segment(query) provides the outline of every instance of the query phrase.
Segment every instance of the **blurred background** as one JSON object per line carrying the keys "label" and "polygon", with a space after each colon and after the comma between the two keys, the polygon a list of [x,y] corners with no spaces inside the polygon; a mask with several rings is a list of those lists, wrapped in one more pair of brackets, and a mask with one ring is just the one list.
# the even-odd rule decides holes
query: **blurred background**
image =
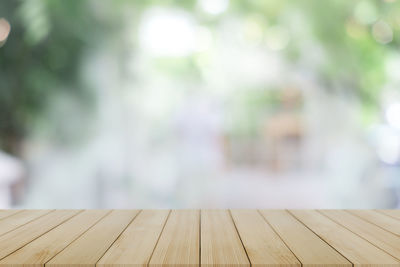
{"label": "blurred background", "polygon": [[400,208],[400,3],[394,0],[297,0],[186,0],[118,0],[40,0],[12,1],[0,0],[0,208],[37,208]]}

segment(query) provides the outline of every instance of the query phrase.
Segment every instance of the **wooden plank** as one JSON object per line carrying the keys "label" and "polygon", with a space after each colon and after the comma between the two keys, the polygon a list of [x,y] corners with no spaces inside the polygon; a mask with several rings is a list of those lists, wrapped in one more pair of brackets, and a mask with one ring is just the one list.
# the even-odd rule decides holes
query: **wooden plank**
{"label": "wooden plank", "polygon": [[70,218],[78,213],[80,211],[72,210],[56,210],[58,211],[51,212],[33,221],[5,234],[0,237],[0,260],[23,246],[57,226]]}
{"label": "wooden plank", "polygon": [[15,214],[24,211],[22,210],[0,210],[0,220],[3,220],[1,219],[6,218]]}
{"label": "wooden plank", "polygon": [[105,254],[95,266],[147,266],[151,256],[168,216],[169,212],[168,210],[144,210],[138,215],[119,237]]}
{"label": "wooden plank", "polygon": [[351,210],[350,212],[355,215],[363,219],[379,226],[384,229],[393,233],[400,236],[400,221],[394,218],[378,212],[371,210]]}
{"label": "wooden plank", "polygon": [[396,209],[398,210],[375,210],[378,212],[386,215],[397,219],[400,220],[400,210]]}
{"label": "wooden plank", "polygon": [[157,245],[151,258],[149,266],[199,266],[200,262],[200,211],[196,210],[173,210],[170,215]]}
{"label": "wooden plank", "polygon": [[352,266],[350,262],[330,246],[321,239],[305,226],[285,210],[261,210],[260,212],[300,261],[304,267],[327,266],[335,267]]}
{"label": "wooden plank", "polygon": [[385,251],[393,256],[398,259],[400,259],[400,238],[397,236],[383,229],[348,212],[343,210],[321,210],[322,213],[339,224],[340,224],[356,234],[367,240],[371,243]]}
{"label": "wooden plank", "polygon": [[201,210],[201,266],[250,266],[250,264],[243,246],[232,219],[228,211],[226,210]]}
{"label": "wooden plank", "polygon": [[5,267],[32,266],[66,267],[68,266],[93,267],[97,265],[109,265],[122,267],[137,266],[251,266],[301,266],[350,266],[352,262],[356,266],[400,266],[400,236],[395,234],[400,230],[400,211],[332,210],[311,211],[257,210],[208,210],[200,212],[195,210],[154,211],[118,210],[112,211],[34,210],[0,211],[0,265]]}
{"label": "wooden plank", "polygon": [[50,210],[25,210],[27,211],[22,211],[18,213],[13,214],[13,215],[3,219],[4,220],[0,220],[0,236],[25,224],[46,214],[52,211]]}
{"label": "wooden plank", "polygon": [[232,217],[244,246],[247,252],[248,257],[252,265],[261,266],[302,266],[294,255],[284,243],[279,236],[264,219],[257,210],[231,210]]}
{"label": "wooden plank", "polygon": [[47,263],[46,266],[51,267],[65,267],[73,265],[83,267],[95,266],[98,261],[104,254],[107,250],[139,212],[138,210],[114,210],[102,219],[86,232]]}
{"label": "wooden plank", "polygon": [[387,266],[400,266],[400,262],[382,250],[376,247],[369,242],[340,225],[318,212],[313,210],[291,210],[290,212],[298,219],[333,247],[356,266],[370,267]]}
{"label": "wooden plank", "polygon": [[106,215],[109,211],[103,210],[86,210],[73,217],[67,221],[31,242],[13,253],[0,261],[0,265],[16,266],[16,265],[25,267],[42,266],[53,257],[100,219]]}

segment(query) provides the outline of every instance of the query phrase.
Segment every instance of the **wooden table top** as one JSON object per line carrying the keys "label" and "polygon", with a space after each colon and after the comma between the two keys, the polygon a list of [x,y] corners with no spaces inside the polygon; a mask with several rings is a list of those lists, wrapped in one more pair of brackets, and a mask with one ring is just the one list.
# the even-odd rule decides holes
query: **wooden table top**
{"label": "wooden table top", "polygon": [[51,266],[58,267],[78,265],[83,266],[200,266],[300,266],[396,266],[400,266],[400,210],[200,210],[30,210],[0,210],[0,266]]}

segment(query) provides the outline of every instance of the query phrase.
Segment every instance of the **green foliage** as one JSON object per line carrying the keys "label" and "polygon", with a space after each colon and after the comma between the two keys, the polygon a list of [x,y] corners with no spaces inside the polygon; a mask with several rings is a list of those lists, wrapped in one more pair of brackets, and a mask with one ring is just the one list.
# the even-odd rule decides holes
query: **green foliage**
{"label": "green foliage", "polygon": [[[371,116],[371,113],[377,113],[379,107],[380,95],[383,89],[385,81],[385,64],[386,56],[390,51],[398,49],[399,41],[398,37],[399,31],[398,23],[395,18],[399,13],[400,6],[398,2],[371,0],[345,1],[330,1],[304,0],[298,3],[304,11],[312,26],[316,36],[327,53],[327,62],[321,69],[319,74],[326,81],[332,83],[341,84],[344,90],[359,97],[363,106],[362,111],[369,113],[361,115],[364,118],[370,118],[365,122],[369,124],[371,118],[376,118],[376,116]],[[372,29],[374,21],[367,23],[357,21],[357,13],[362,5],[364,8],[364,17],[370,13],[375,14],[377,19],[387,22],[392,28],[394,35],[393,41],[388,44],[382,44],[376,41],[372,35]],[[365,6],[369,8],[366,13]]]}
{"label": "green foliage", "polygon": [[4,17],[10,22],[12,29],[6,44],[0,50],[0,147],[12,153],[18,153],[19,140],[25,135],[27,126],[42,114],[54,95],[60,91],[65,90],[79,98],[89,100],[88,93],[79,77],[80,68],[79,67],[83,53],[100,40],[101,32],[107,30],[106,24],[98,20],[93,12],[89,1],[73,0],[31,0],[29,1],[0,1],[0,17]]}
{"label": "green foliage", "polygon": [[[54,96],[61,92],[71,95],[83,103],[90,103],[90,91],[80,78],[80,66],[85,53],[99,44],[108,40],[121,38],[117,29],[122,25],[121,14],[127,9],[132,12],[132,21],[137,22],[143,10],[153,6],[173,6],[189,10],[201,24],[213,29],[226,14],[215,17],[206,16],[197,10],[197,0],[180,1],[176,0],[133,0],[98,1],[80,0],[2,0],[0,4],[0,17],[6,18],[12,26],[12,31],[5,45],[0,48],[0,148],[18,154],[18,145],[23,138],[30,123],[41,117]],[[400,2],[377,0],[297,0],[251,0],[247,1],[231,0],[227,14],[243,18],[250,14],[255,14],[263,19],[264,28],[282,24],[285,28],[285,18],[290,17],[293,10],[301,14],[305,20],[305,25],[310,27],[313,40],[322,49],[326,57],[322,64],[313,70],[318,78],[326,85],[326,90],[335,91],[338,84],[342,90],[361,99],[363,118],[370,122],[378,112],[380,95],[385,82],[385,63],[388,56],[392,51],[397,51],[400,43]],[[183,59],[158,59],[153,62],[156,70],[174,76],[192,79],[200,79],[201,73],[193,56]],[[238,115],[255,118],[263,113],[266,107],[273,108],[279,101],[272,91],[256,90],[232,101],[236,105],[245,105],[250,114]],[[393,30],[394,36],[393,41],[387,44],[378,43],[372,36],[373,21],[363,22],[373,15],[389,24]],[[293,38],[285,51],[290,61],[295,62],[301,58],[301,49]]]}

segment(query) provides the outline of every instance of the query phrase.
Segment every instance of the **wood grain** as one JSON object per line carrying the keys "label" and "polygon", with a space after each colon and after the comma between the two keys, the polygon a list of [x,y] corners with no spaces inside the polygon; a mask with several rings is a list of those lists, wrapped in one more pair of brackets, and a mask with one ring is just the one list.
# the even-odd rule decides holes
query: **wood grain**
{"label": "wood grain", "polygon": [[203,210],[201,213],[201,266],[250,266],[250,264],[245,251],[238,235],[234,224],[229,212],[226,210]]}
{"label": "wood grain", "polygon": [[151,258],[149,266],[166,266],[170,267],[175,266],[199,266],[200,262],[200,215],[200,211],[196,210],[173,210],[170,215],[157,245]]}
{"label": "wood grain", "polygon": [[400,210],[375,210],[378,212],[386,215],[397,219],[400,220]]}
{"label": "wood grain", "polygon": [[310,230],[285,210],[261,210],[260,212],[279,235],[290,249],[305,267],[318,266],[327,266],[336,267],[353,266],[350,262],[316,235]]}
{"label": "wood grain", "polygon": [[12,215],[23,211],[24,210],[0,210],[0,220],[8,217]]}
{"label": "wood grain", "polygon": [[145,266],[180,266],[225,266],[261,266],[276,267],[280,266],[331,267],[352,266],[375,267],[400,266],[400,212],[393,210],[249,210],[157,210],[13,210],[0,210],[0,267],[71,267],[117,266],[122,267]]}
{"label": "wood grain", "polygon": [[352,232],[318,212],[313,210],[289,210],[293,215],[313,231],[354,264],[354,266],[372,267],[393,266],[400,266],[400,262],[393,257]]}
{"label": "wood grain", "polygon": [[18,213],[15,213],[11,216],[7,217],[2,220],[0,220],[0,236],[23,225],[48,213],[52,211],[50,210],[25,210],[27,211],[22,211]]}
{"label": "wood grain", "polygon": [[119,237],[105,254],[99,261],[96,266],[147,266],[148,263],[159,238],[169,213],[169,210],[145,210],[140,212],[132,222]]}
{"label": "wood grain", "polygon": [[32,266],[42,266],[53,257],[100,219],[110,211],[100,210],[88,210],[80,213],[70,219],[52,230],[26,245],[0,261],[0,265],[19,266],[29,267]]}
{"label": "wood grain", "polygon": [[321,212],[325,215],[339,224],[345,227],[354,233],[367,240],[371,243],[387,252],[398,259],[400,259],[400,238],[397,236],[381,228],[358,217],[346,211],[340,210],[322,210]]}
{"label": "wood grain", "polygon": [[78,213],[80,211],[72,210],[62,210],[58,211],[55,211],[45,215],[31,222],[20,227],[1,236],[0,237],[0,259],[5,257],[40,236],[62,223]]}
{"label": "wood grain", "polygon": [[47,263],[46,266],[51,267],[65,267],[73,265],[83,267],[95,266],[98,261],[112,244],[139,212],[138,210],[114,210],[99,221],[96,224]]}
{"label": "wood grain", "polygon": [[371,210],[352,210],[348,212],[350,212],[355,215],[363,219],[379,226],[384,229],[393,233],[400,236],[400,221],[394,218],[378,212]]}
{"label": "wood grain", "polygon": [[231,210],[232,216],[240,237],[247,252],[247,254],[252,266],[302,266],[295,256],[276,233],[264,219],[257,210]]}

